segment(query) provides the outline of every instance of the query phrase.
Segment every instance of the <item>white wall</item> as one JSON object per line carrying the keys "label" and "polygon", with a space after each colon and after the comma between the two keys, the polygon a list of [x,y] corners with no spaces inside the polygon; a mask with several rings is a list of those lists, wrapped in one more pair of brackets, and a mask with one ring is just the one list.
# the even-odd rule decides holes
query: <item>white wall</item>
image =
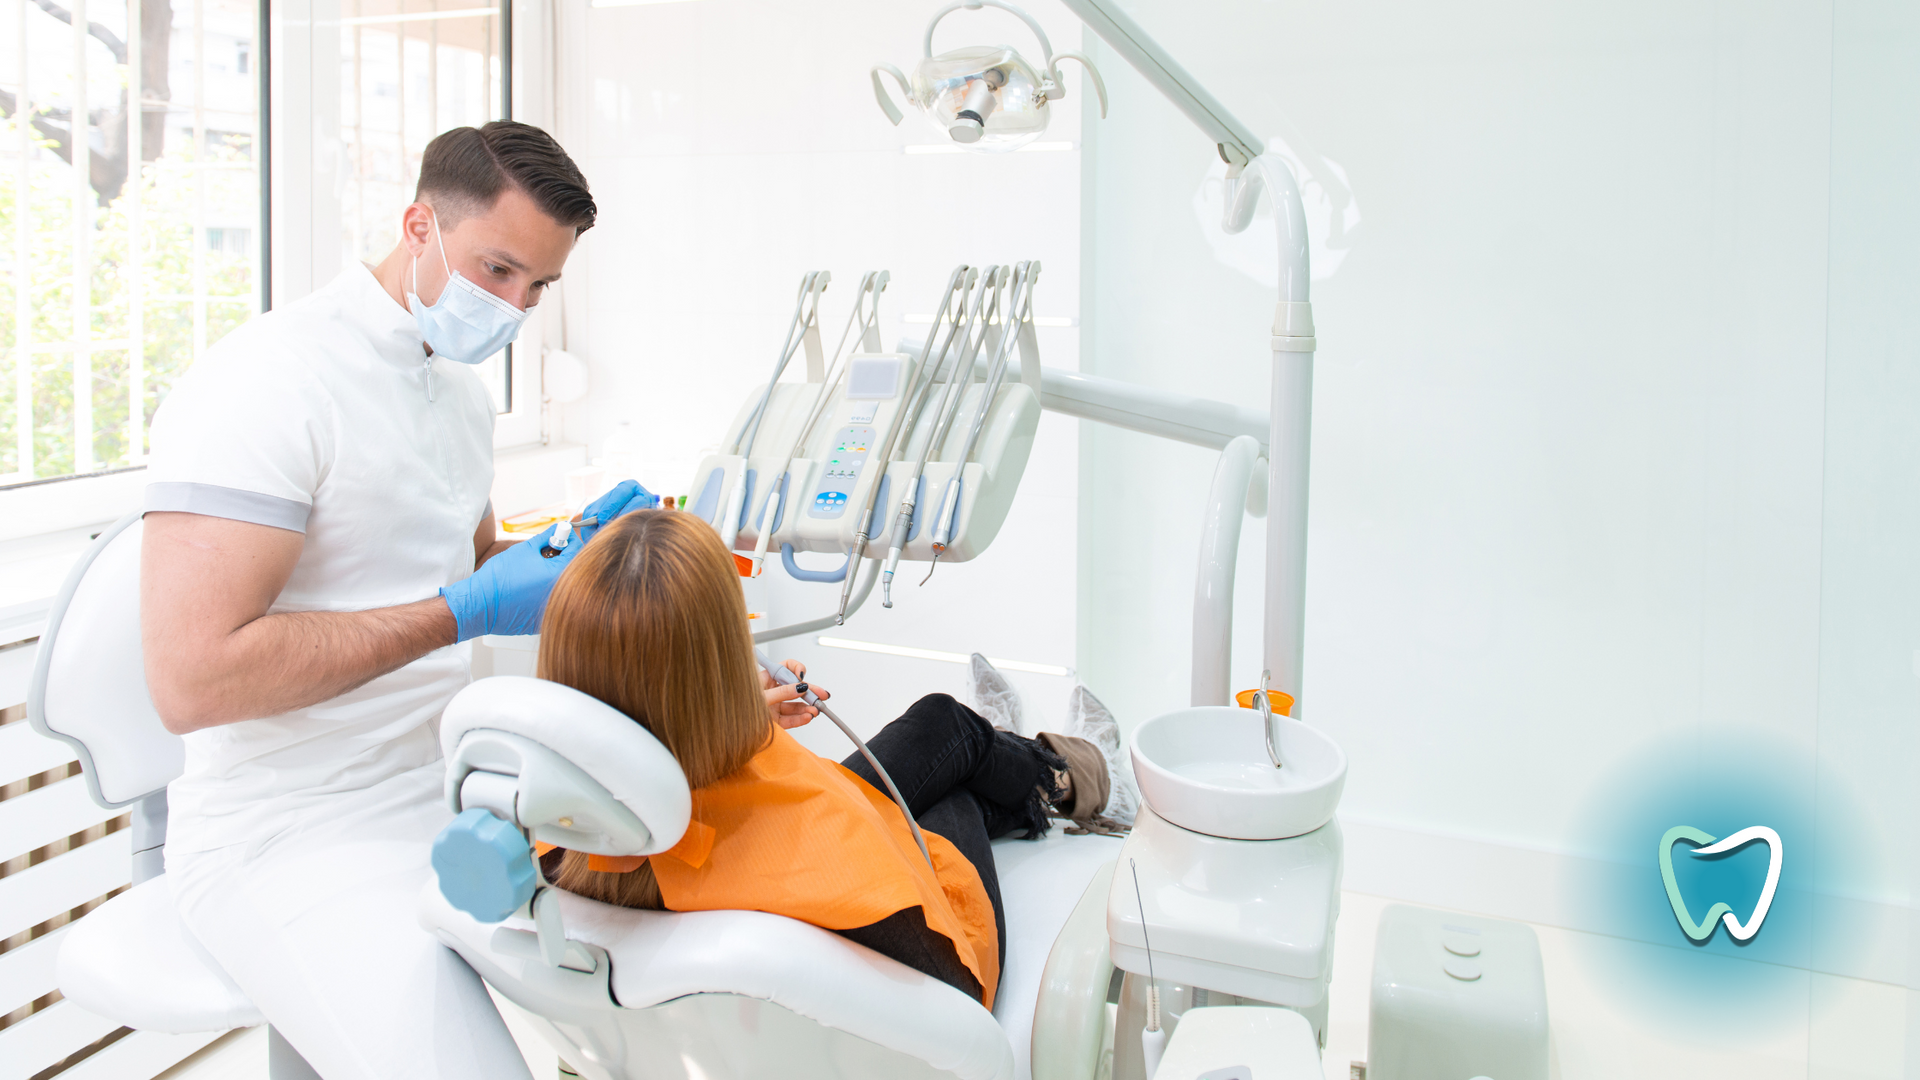
{"label": "white wall", "polygon": [[[1496,871],[1569,855],[1568,826],[1623,751],[1659,738],[1698,748],[1714,728],[1763,729],[1807,750],[1806,781],[1846,786],[1896,849],[1877,869],[1843,877],[1854,894],[1905,906],[1912,785],[1889,774],[1913,762],[1913,516],[1910,440],[1915,362],[1912,200],[1892,197],[1920,161],[1909,115],[1917,42],[1909,16],[1890,4],[1465,4],[1129,1],[1124,6],[1255,132],[1309,147],[1343,167],[1361,217],[1336,272],[1313,289],[1319,341],[1313,448],[1305,711],[1352,755],[1342,817],[1354,823],[1350,882],[1459,906],[1494,905],[1500,892],[1537,897],[1530,919],[1567,919],[1548,886],[1377,860],[1366,837],[1422,833],[1513,853]],[[1107,49],[1096,48],[1114,96],[1113,119],[1088,127],[1084,369],[1259,406],[1265,401],[1271,291],[1215,253],[1192,210],[1214,155],[1204,139]],[[1081,674],[1130,722],[1185,704],[1194,540],[1214,455],[1089,426],[1081,436]],[[1261,564],[1242,560],[1235,683],[1254,685]]]}
{"label": "white wall", "polygon": [[[559,136],[584,168],[602,210],[563,283],[568,347],[590,363],[594,386],[587,400],[561,410],[557,434],[599,453],[606,437],[623,419],[639,426],[646,450],[641,480],[660,494],[687,492],[698,459],[721,440],[741,402],[766,379],[786,328],[800,276],[817,267],[833,272],[822,321],[828,348],[838,339],[859,277],[869,269],[890,269],[893,282],[882,303],[886,343],[926,328],[902,323],[906,313],[930,313],[953,265],[1042,260],[1036,314],[1075,316],[1079,305],[1079,116],[1072,106],[1058,111],[1046,140],[1075,143],[1074,150],[997,156],[905,154],[905,145],[934,143],[939,136],[916,115],[892,128],[874,102],[865,72],[877,61],[908,67],[918,58],[929,8],[870,0],[797,4],[760,0],[699,0],[685,3],[603,8],[561,4]],[[1074,663],[1075,435],[1072,421],[1045,417],[1019,496],[995,546],[972,564],[942,566],[927,588],[904,566],[895,610],[882,611],[878,596],[839,633],[845,637],[1070,666]],[[923,691],[961,691],[960,666],[817,648],[808,635],[776,650],[806,660],[843,699],[848,720],[875,730]],[[750,589],[750,602],[783,623],[832,612],[839,587],[795,584],[775,570]],[[942,25],[939,49],[962,43],[971,31],[1029,50],[1025,29],[1003,12],[962,13]],[[1077,366],[1078,330],[1040,328],[1041,354],[1055,367]],[[1039,676],[1023,679],[1038,701],[1059,712],[1071,682]],[[1053,10],[1040,15],[1050,33],[1074,40],[1072,16]],[[820,734],[819,749],[845,752],[844,739]]]}

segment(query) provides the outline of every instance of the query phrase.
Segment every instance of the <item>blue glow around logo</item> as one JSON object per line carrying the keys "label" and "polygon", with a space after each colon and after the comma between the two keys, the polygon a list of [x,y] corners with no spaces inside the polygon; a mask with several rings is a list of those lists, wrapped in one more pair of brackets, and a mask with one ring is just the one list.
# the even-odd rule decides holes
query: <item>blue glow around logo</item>
{"label": "blue glow around logo", "polygon": [[[1564,883],[1578,927],[1573,958],[1614,1004],[1652,1024],[1694,1031],[1704,1022],[1726,1032],[1804,1024],[1811,1008],[1811,971],[1842,971],[1869,943],[1834,896],[1835,882],[1863,876],[1845,872],[1875,858],[1871,836],[1836,777],[1820,769],[1813,749],[1749,730],[1689,733],[1682,739],[1633,750],[1614,766],[1575,818],[1568,846],[1582,855]],[[1783,846],[1782,870],[1772,906],[1751,940],[1736,941],[1723,925],[1700,943],[1689,939],[1668,900],[1657,859],[1661,837],[1682,824],[1721,838],[1754,825],[1776,830]],[[1697,858],[1683,841],[1673,851],[1674,875],[1687,908],[1697,921],[1718,901],[1729,905],[1736,920],[1749,920],[1763,890],[1771,851],[1761,842],[1719,855]]]}

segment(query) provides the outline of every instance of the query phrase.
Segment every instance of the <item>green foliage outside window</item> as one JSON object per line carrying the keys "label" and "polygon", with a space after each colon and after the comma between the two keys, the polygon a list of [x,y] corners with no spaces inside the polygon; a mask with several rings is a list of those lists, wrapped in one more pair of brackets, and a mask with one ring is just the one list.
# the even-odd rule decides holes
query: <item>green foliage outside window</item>
{"label": "green foliage outside window", "polygon": [[[130,377],[132,201],[137,187],[142,221],[135,248],[142,268],[141,343],[145,369],[141,397],[141,438],[154,411],[195,357],[195,256],[204,286],[205,344],[211,345],[255,312],[253,255],[210,244],[205,229],[195,229],[196,206],[219,212],[222,222],[244,207],[243,218],[253,221],[257,180],[246,139],[240,136],[208,147],[205,167],[195,170],[191,146],[169,151],[150,163],[106,205],[94,207],[88,235],[91,297],[88,337],[97,344],[91,354],[93,468],[108,469],[136,463],[129,451],[128,408]],[[73,171],[55,152],[55,144],[35,131],[25,211],[20,207],[17,158],[0,178],[0,357],[0,483],[69,475],[76,471],[73,380],[75,225]],[[32,476],[19,476],[18,375],[23,360],[32,372]],[[23,355],[17,324],[17,292],[24,280],[29,295],[31,351]],[[0,146],[17,146],[18,134],[10,117],[0,120]],[[16,260],[18,229],[27,229],[25,272]],[[196,171],[204,188],[196,194]]]}

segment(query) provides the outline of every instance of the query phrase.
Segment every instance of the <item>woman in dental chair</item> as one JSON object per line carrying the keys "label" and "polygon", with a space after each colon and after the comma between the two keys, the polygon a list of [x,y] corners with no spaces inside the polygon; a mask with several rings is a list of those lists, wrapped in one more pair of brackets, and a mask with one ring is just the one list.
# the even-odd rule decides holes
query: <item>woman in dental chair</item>
{"label": "woman in dental chair", "polygon": [[946,694],[925,696],[868,742],[921,824],[935,866],[930,870],[885,788],[859,753],[837,764],[809,752],[783,729],[805,723],[815,714],[789,686],[777,687],[756,666],[743,598],[730,555],[705,521],[684,512],[639,511],[617,519],[577,556],[553,589],[541,629],[538,674],[611,704],[651,732],[677,759],[693,792],[692,821],[678,846],[649,858],[609,858],[555,849],[542,855],[543,872],[559,887],[608,904],[677,911],[743,909],[771,912],[819,925],[956,987],[990,1008],[1004,957],[1005,922],[989,840],[1021,832],[1031,839],[1046,833],[1050,814],[1081,819],[1099,812],[1108,795],[1107,767],[1092,743],[1049,734],[1045,744],[999,729]]}

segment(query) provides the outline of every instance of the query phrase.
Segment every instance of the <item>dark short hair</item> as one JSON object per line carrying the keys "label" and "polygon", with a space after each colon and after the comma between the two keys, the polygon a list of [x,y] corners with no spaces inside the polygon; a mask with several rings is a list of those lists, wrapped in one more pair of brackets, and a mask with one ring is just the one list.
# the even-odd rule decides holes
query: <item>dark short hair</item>
{"label": "dark short hair", "polygon": [[425,148],[416,190],[415,200],[431,202],[449,229],[465,218],[489,210],[509,186],[520,189],[557,223],[574,226],[577,235],[594,225],[597,209],[582,173],[561,146],[545,130],[512,120],[496,120],[479,127],[456,127],[437,136]]}

